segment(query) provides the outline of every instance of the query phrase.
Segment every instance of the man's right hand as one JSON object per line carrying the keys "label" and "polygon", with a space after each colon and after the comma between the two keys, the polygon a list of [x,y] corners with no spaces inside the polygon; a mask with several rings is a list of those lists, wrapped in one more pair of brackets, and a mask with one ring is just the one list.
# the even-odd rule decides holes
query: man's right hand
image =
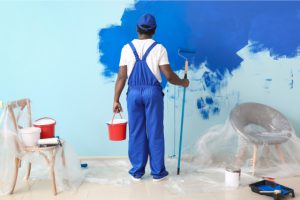
{"label": "man's right hand", "polygon": [[182,79],[182,85],[180,86],[187,87],[189,86],[189,80],[187,79]]}
{"label": "man's right hand", "polygon": [[113,112],[116,113],[122,112],[122,107],[120,103],[121,102],[114,102],[113,105]]}

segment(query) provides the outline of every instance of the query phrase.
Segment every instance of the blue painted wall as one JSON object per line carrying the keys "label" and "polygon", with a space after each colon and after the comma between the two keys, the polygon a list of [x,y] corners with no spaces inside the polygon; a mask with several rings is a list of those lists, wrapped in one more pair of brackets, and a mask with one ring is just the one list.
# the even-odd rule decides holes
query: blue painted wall
{"label": "blue painted wall", "polygon": [[[140,15],[149,12],[157,16],[158,28],[154,38],[165,45],[168,51],[171,64],[176,73],[182,75],[183,61],[177,54],[177,49],[181,47],[196,49],[197,55],[190,57],[191,69],[189,74],[191,85],[187,92],[187,99],[184,144],[185,150],[212,125],[224,122],[233,106],[238,102],[255,101],[270,105],[284,112],[299,133],[300,68],[299,48],[300,44],[300,2],[241,2],[237,1],[227,2],[221,1],[217,2],[185,1],[165,2],[147,1],[136,2],[123,0],[115,3],[106,1],[89,3],[79,2],[26,2],[0,3],[0,51],[1,59],[0,100],[6,101],[26,97],[32,98],[34,118],[49,116],[57,119],[57,133],[73,144],[77,152],[82,155],[127,155],[127,142],[113,143],[108,140],[105,122],[110,119],[114,84],[117,72],[121,47],[136,36],[135,25]],[[164,81],[163,85],[165,89],[165,116],[166,154],[174,154],[174,138],[178,141],[182,89],[168,84]],[[121,101],[124,108],[126,104],[123,94]]]}
{"label": "blue painted wall", "polygon": [[[115,26],[104,29],[99,32],[100,40],[99,50],[103,53],[100,60],[105,66],[105,70],[103,74],[108,77],[118,71],[118,60],[110,55],[120,55],[120,50],[122,46],[132,40],[136,35],[136,22],[143,13],[151,13],[156,16],[158,23],[157,31],[154,38],[165,45],[169,52],[170,61],[174,70],[181,70],[183,61],[177,54],[177,49],[183,47],[196,50],[196,55],[191,60],[197,70],[200,66],[200,64],[206,62],[206,66],[213,73],[205,72],[201,78],[205,81],[205,85],[212,95],[209,99],[213,98],[214,94],[220,90],[220,84],[226,73],[232,73],[232,71],[238,68],[243,60],[236,52],[247,45],[249,40],[253,42],[250,49],[253,53],[268,49],[272,57],[296,57],[300,43],[300,21],[299,16],[300,2],[243,2],[239,1],[225,2],[186,1],[164,2],[152,2],[142,1],[136,3],[134,9],[125,11],[122,17],[122,22],[121,26]],[[200,98],[197,102],[198,107],[203,118],[207,119],[210,114],[218,114],[220,109],[217,104],[208,110],[199,104],[204,99]],[[210,101],[209,105],[214,104],[214,101]]]}

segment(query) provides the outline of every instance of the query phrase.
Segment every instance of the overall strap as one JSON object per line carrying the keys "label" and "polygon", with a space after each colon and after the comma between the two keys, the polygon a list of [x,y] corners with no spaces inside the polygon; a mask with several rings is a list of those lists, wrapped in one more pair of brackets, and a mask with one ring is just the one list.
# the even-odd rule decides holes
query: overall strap
{"label": "overall strap", "polygon": [[145,61],[147,57],[150,52],[150,51],[159,43],[155,42],[154,43],[153,42],[149,48],[148,48],[143,56],[142,60],[144,60]]}
{"label": "overall strap", "polygon": [[137,62],[138,61],[140,60],[140,59],[137,53],[136,49],[132,43],[131,41],[129,44],[133,52]]}

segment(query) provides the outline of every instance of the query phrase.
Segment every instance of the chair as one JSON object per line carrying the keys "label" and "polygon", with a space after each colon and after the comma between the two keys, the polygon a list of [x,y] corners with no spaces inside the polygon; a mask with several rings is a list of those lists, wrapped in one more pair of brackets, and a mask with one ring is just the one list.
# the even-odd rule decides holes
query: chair
{"label": "chair", "polygon": [[[59,148],[62,148],[61,154],[63,166],[65,166],[65,162],[64,147],[62,143],[62,146],[40,147],[37,146],[29,147],[24,146],[20,140],[16,139],[15,143],[16,141],[17,148],[20,153],[19,155],[23,155],[33,153],[37,153],[43,157],[46,161],[49,167],[50,171],[50,177],[52,181],[52,189],[55,196],[57,194],[57,190],[55,176],[55,168],[54,170],[55,163],[55,159],[57,152]],[[24,128],[18,124],[20,115],[15,115],[14,109],[18,108],[22,111],[27,107],[28,121],[28,125],[32,127],[31,111],[30,100],[28,99],[23,99],[19,100],[7,103],[8,111],[12,120],[14,128],[18,134],[18,130]],[[22,156],[20,157],[15,157],[15,164],[14,175],[12,184],[11,189],[9,193],[12,194],[14,191],[18,175],[18,170],[22,160]],[[31,163],[29,163],[28,166],[26,176],[26,180],[28,180],[30,175],[31,167]]]}
{"label": "chair", "polygon": [[[237,106],[231,111],[230,116],[230,121],[233,127],[237,132],[251,144],[253,144],[253,153],[252,157],[253,161],[252,170],[252,174],[255,175],[255,169],[257,162],[257,151],[260,145],[274,145],[276,149],[279,159],[283,162],[285,162],[285,157],[280,144],[287,142],[294,132],[294,130],[292,126],[285,117],[278,111],[268,106],[262,104],[256,103],[244,103]],[[240,153],[239,151],[238,160],[243,156],[245,149],[243,149]],[[261,128],[254,128],[259,127]]]}

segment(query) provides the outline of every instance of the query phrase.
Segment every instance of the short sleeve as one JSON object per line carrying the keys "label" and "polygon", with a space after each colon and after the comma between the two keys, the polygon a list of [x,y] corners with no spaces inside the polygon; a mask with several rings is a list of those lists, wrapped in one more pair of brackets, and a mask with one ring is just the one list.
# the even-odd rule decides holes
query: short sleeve
{"label": "short sleeve", "polygon": [[159,62],[159,66],[164,65],[170,64],[169,63],[168,56],[168,54],[165,47],[162,46],[161,51]]}
{"label": "short sleeve", "polygon": [[125,45],[122,49],[120,59],[119,66],[123,66],[127,65],[127,59],[126,59],[127,57]]}

